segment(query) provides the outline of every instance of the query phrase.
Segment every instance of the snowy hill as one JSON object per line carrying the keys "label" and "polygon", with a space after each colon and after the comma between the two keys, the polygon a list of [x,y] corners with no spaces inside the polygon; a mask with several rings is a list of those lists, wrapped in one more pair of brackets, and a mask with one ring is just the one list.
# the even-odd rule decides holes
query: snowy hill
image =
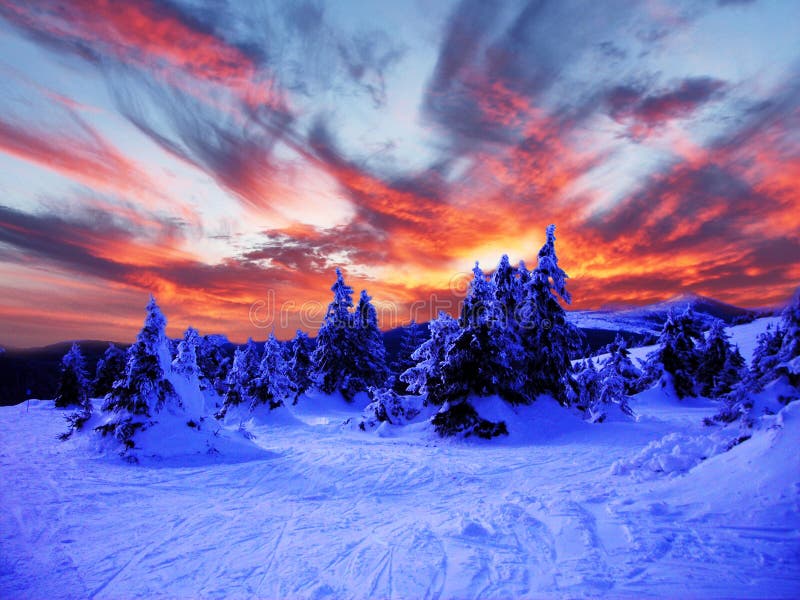
{"label": "snowy hill", "polygon": [[[545,399],[520,409],[487,400],[481,409],[503,411],[513,435],[491,441],[441,440],[425,422],[365,434],[352,426],[367,400],[359,396],[352,405],[336,397],[306,396],[282,419],[255,419],[247,424],[254,443],[216,455],[127,464],[114,455],[87,451],[87,437],[58,442],[65,415],[46,400],[0,408],[0,493],[4,509],[0,516],[0,597],[299,597],[303,598],[644,597],[797,597],[800,585],[797,561],[800,551],[800,471],[795,450],[800,434],[800,403],[793,403],[763,421],[751,439],[737,445],[738,427],[703,427],[702,419],[717,412],[717,403],[705,400],[674,400],[655,388],[632,399],[637,418],[592,425]],[[745,355],[769,318],[729,329]]]}

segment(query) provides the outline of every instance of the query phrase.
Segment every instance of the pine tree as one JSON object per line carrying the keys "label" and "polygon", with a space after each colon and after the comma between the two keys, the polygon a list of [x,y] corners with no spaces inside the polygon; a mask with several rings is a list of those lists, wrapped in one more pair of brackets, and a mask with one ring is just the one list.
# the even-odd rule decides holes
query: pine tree
{"label": "pine tree", "polygon": [[292,343],[292,352],[289,364],[289,376],[291,385],[293,400],[293,404],[296,404],[300,396],[309,390],[313,384],[311,373],[312,366],[311,359],[314,349],[314,342],[307,334],[300,330],[297,330],[296,335]]}
{"label": "pine tree", "polygon": [[571,357],[582,347],[582,336],[579,330],[566,320],[566,313],[557,300],[559,298],[568,304],[572,302],[566,287],[567,274],[558,266],[558,259],[555,252],[555,225],[548,225],[546,232],[546,241],[538,254],[538,265],[529,276],[522,305],[519,312],[522,344],[527,355],[527,369],[526,396],[531,400],[540,394],[548,393],[565,405],[568,401],[568,389],[574,385]]}
{"label": "pine tree", "polygon": [[169,344],[165,334],[166,320],[152,295],[147,306],[144,325],[137,337],[137,341],[129,348],[125,376],[113,386],[112,390],[106,397],[102,411],[112,413],[112,418],[104,425],[98,428],[105,435],[112,435],[128,448],[134,447],[133,437],[136,431],[147,427],[150,418],[160,411],[167,403],[180,406],[180,400],[172,384],[167,377],[171,370]]}
{"label": "pine tree", "polygon": [[600,395],[600,382],[597,370],[594,364],[591,360],[585,360],[578,363],[578,367],[575,370],[575,386],[567,390],[569,401],[571,405],[586,413],[588,419],[594,422],[604,416],[596,410]]}
{"label": "pine tree", "polygon": [[62,408],[72,406],[87,407],[91,410],[88,397],[89,391],[86,372],[85,360],[77,343],[73,343],[70,350],[63,357],[61,363],[60,377],[57,391],[54,402],[56,407]]}
{"label": "pine tree", "polygon": [[786,376],[790,384],[800,390],[800,288],[797,289],[789,305],[783,310],[781,328],[783,332],[783,337],[778,355],[779,364],[778,369],[779,374]]}
{"label": "pine tree", "polygon": [[204,388],[212,388],[218,395],[223,396],[225,392],[225,382],[231,362],[231,358],[225,350],[225,346],[228,342],[224,336],[218,335],[206,335],[200,338],[196,351],[198,367],[201,373],[201,384]]}
{"label": "pine tree", "polygon": [[325,318],[317,337],[317,345],[312,356],[313,376],[319,389],[328,395],[340,389],[347,400],[352,398],[353,394],[350,390],[350,379],[352,375],[352,357],[354,353],[352,346],[352,319],[351,310],[353,306],[352,297],[353,289],[346,285],[340,269],[336,270],[337,279],[331,289],[334,294],[333,301],[329,304]]}
{"label": "pine tree", "polygon": [[393,388],[396,393],[401,394],[407,393],[408,389],[408,385],[400,379],[401,374],[414,367],[416,363],[412,357],[417,348],[424,342],[424,336],[416,322],[412,320],[409,325],[404,328],[399,350],[395,359],[391,365],[391,370],[395,376]]}
{"label": "pine tree", "polygon": [[704,341],[692,309],[688,306],[684,313],[678,315],[674,309],[670,311],[659,338],[659,348],[648,356],[645,368],[647,380],[652,382],[659,380],[662,387],[670,387],[679,398],[696,395],[696,380],[700,359],[699,345]]}
{"label": "pine tree", "polygon": [[521,386],[517,380],[518,371],[514,367],[521,361],[522,351],[512,329],[505,321],[502,307],[496,298],[496,290],[493,281],[487,279],[477,263],[473,270],[473,277],[468,294],[464,301],[459,319],[459,330],[448,347],[442,369],[442,378],[447,400],[461,400],[472,394],[482,396],[498,394],[514,404],[522,401]]}
{"label": "pine tree", "polygon": [[250,390],[250,411],[260,406],[269,406],[270,410],[283,406],[285,400],[289,398],[291,394],[290,383],[286,373],[288,369],[284,359],[282,346],[272,332],[265,344],[263,357],[258,368],[258,374]]}
{"label": "pine tree", "polygon": [[781,326],[773,329],[770,325],[766,331],[758,336],[757,340],[757,344],[753,354],[752,369],[758,387],[770,382],[776,378],[776,370],[780,360],[779,355],[783,346],[785,333]]}
{"label": "pine tree", "polygon": [[730,392],[732,388],[742,377],[741,371],[744,366],[744,361],[738,351],[732,347],[722,321],[715,319],[705,341],[699,346],[699,361],[697,371],[697,382],[700,394],[706,397],[720,397]]}
{"label": "pine tree", "polygon": [[221,411],[217,414],[217,418],[223,418],[230,408],[241,404],[250,405],[252,401],[251,391],[255,381],[258,377],[260,364],[259,352],[253,340],[250,337],[244,347],[236,348],[232,366],[226,379],[226,390]]}
{"label": "pine tree", "polygon": [[390,376],[386,361],[386,352],[383,337],[378,326],[376,311],[366,290],[362,290],[358,305],[353,316],[354,322],[354,349],[355,353],[354,368],[355,376],[351,387],[356,391],[365,391],[371,387],[382,387]]}
{"label": "pine tree", "polygon": [[113,384],[124,376],[126,367],[126,355],[125,351],[110,343],[103,356],[97,363],[95,377],[92,384],[94,397],[103,397],[111,391]]}
{"label": "pine tree", "polygon": [[176,356],[172,363],[172,371],[190,380],[197,379],[199,385],[200,371],[197,360],[197,349],[200,338],[196,329],[189,327],[186,331],[182,340],[178,343]]}
{"label": "pine tree", "polygon": [[429,338],[414,351],[412,358],[416,364],[400,375],[400,380],[407,384],[407,388],[410,393],[422,395],[425,399],[425,404],[441,405],[447,400],[442,381],[442,366],[446,358],[447,351],[459,330],[458,322],[450,315],[440,312],[438,317],[429,323]]}
{"label": "pine tree", "polygon": [[611,371],[622,379],[625,395],[632,395],[642,390],[639,387],[639,382],[643,372],[631,361],[627,343],[623,337],[617,334],[614,341],[603,349],[608,355],[602,362],[603,369]]}

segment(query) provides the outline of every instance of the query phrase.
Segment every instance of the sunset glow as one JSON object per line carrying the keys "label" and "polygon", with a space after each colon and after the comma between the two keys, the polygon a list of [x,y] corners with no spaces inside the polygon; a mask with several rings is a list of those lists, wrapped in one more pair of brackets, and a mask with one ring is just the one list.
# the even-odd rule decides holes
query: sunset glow
{"label": "sunset glow", "polygon": [[[241,342],[246,338],[291,337],[297,327],[314,331],[313,311],[327,303],[337,265],[357,292],[365,287],[383,311],[382,327],[398,326],[447,306],[477,259],[490,272],[503,254],[533,266],[548,223],[556,223],[560,264],[569,274],[574,309],[624,303],[645,304],[690,291],[749,308],[782,304],[800,281],[800,3],[791,1],[507,2],[244,2],[0,0],[0,191],[0,345],[29,346],[76,338],[130,340],[139,327],[149,293],[156,294],[175,337],[188,325]],[[275,309],[257,328],[250,319],[256,301]]]}

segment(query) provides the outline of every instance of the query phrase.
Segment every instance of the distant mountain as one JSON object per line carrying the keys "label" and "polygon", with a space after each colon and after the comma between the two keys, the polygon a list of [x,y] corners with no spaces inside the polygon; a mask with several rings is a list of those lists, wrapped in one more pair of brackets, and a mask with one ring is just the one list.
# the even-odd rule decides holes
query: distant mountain
{"label": "distant mountain", "polygon": [[750,321],[760,316],[766,316],[770,312],[747,309],[724,303],[704,296],[693,294],[682,294],[668,300],[646,306],[584,311],[568,311],[568,318],[579,327],[586,330],[620,330],[643,334],[655,334],[660,331],[671,309],[683,310],[689,307],[699,315],[719,319],[729,325]]}

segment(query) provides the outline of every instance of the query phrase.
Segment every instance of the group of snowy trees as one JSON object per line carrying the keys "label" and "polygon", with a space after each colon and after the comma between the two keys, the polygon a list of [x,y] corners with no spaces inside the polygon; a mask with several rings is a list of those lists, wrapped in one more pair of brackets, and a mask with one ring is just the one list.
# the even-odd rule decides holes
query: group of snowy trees
{"label": "group of snowy trees", "polygon": [[487,438],[506,433],[505,424],[483,420],[470,399],[495,395],[514,405],[530,403],[544,393],[583,412],[593,422],[603,421],[612,407],[630,416],[629,397],[658,382],[680,396],[728,397],[732,412],[750,388],[780,372],[798,385],[800,310],[797,296],[785,313],[782,326],[762,336],[751,372],[717,320],[704,335],[704,321],[689,311],[669,314],[655,350],[640,369],[631,361],[626,342],[620,337],[604,349],[602,358],[579,360],[583,346],[582,333],[568,321],[559,300],[570,304],[566,273],[559,267],[555,247],[555,227],[550,225],[535,268],[529,271],[523,262],[514,268],[505,255],[492,275],[487,277],[477,263],[458,318],[442,313],[428,325],[429,336],[424,337],[414,322],[405,330],[398,355],[389,365],[375,308],[365,289],[354,306],[352,291],[337,268],[332,298],[315,341],[299,330],[293,341],[281,343],[271,334],[261,350],[253,340],[236,349],[231,361],[222,336],[201,336],[191,327],[177,344],[165,336],[166,319],[151,297],[143,329],[127,352],[110,344],[89,383],[84,360],[76,343],[63,359],[56,405],[80,407],[69,419],[72,429],[80,429],[92,414],[90,396],[103,397],[102,412],[112,417],[96,428],[130,446],[135,432],[166,408],[204,413],[203,393],[220,401],[207,409],[222,419],[234,409],[250,413],[261,407],[270,411],[295,402],[312,388],[326,394],[339,393],[348,401],[361,391],[370,394],[368,423],[402,422],[418,414],[420,406],[402,399],[412,396],[439,410],[431,420],[440,435],[476,435]]}
{"label": "group of snowy trees", "polygon": [[493,423],[481,418],[470,402],[470,397],[497,395],[512,404],[528,404],[541,394],[550,394],[565,406],[572,402],[577,385],[573,375],[572,359],[582,346],[582,335],[576,327],[567,321],[565,312],[558,300],[571,301],[566,285],[567,274],[559,267],[555,249],[555,228],[552,224],[546,230],[546,242],[539,252],[537,267],[529,271],[523,262],[516,267],[511,266],[507,256],[503,256],[493,276],[487,277],[476,262],[472,280],[458,319],[443,313],[430,324],[430,338],[415,350],[411,358],[416,363],[399,376],[410,392],[423,395],[427,402],[441,408],[432,421],[436,429],[442,435],[462,434],[489,437],[505,433],[505,423]]}

